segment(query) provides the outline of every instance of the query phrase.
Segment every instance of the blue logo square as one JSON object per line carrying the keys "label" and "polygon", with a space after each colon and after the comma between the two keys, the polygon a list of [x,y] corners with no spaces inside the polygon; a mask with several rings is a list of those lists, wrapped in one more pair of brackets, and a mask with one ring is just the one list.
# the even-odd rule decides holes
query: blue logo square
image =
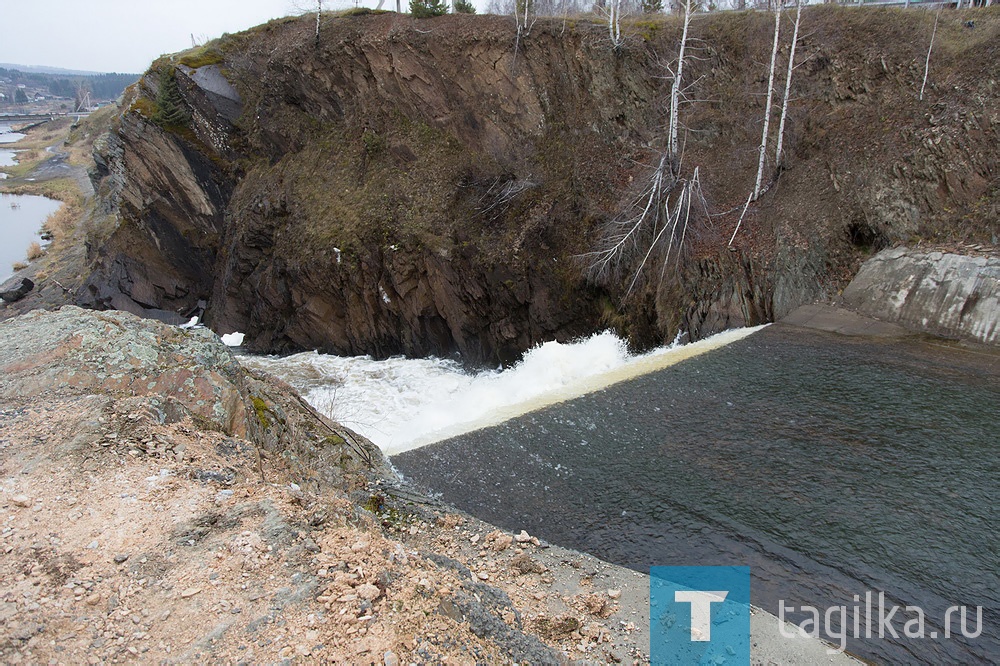
{"label": "blue logo square", "polygon": [[693,666],[697,665],[750,665],[750,568],[745,566],[719,566],[685,567],[657,566],[650,569],[650,658],[653,665]]}

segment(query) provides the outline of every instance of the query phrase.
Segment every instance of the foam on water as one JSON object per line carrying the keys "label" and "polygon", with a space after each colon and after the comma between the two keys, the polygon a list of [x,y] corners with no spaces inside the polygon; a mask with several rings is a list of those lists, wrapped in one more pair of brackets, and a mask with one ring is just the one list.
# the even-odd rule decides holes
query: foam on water
{"label": "foam on water", "polygon": [[341,357],[308,352],[286,357],[240,357],[245,365],[267,371],[292,384],[318,411],[366,436],[391,455],[506,420],[515,416],[600,389],[614,383],[661,368],[738,340],[762,327],[728,331],[693,344],[664,347],[640,356],[630,355],[623,340],[608,331],[574,343],[547,342],[527,352],[522,361],[509,369],[468,373],[458,364],[449,360],[392,358],[378,362],[367,357]]}

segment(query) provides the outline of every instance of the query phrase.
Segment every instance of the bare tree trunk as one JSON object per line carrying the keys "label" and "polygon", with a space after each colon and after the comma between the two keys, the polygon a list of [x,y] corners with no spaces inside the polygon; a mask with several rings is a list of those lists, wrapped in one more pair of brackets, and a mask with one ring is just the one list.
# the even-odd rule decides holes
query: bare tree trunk
{"label": "bare tree trunk", "polygon": [[609,35],[613,48],[619,48],[623,42],[621,35],[620,23],[621,7],[621,0],[609,0],[608,7],[608,19]]}
{"label": "bare tree trunk", "polygon": [[317,48],[320,43],[320,25],[322,9],[322,0],[317,0],[316,22],[315,29],[315,44]]}
{"label": "bare tree trunk", "polygon": [[941,10],[940,7],[936,15],[934,27],[932,32],[932,36],[927,53],[925,64],[925,71],[919,96],[919,100],[922,102],[929,71],[929,61],[930,59]]}
{"label": "bare tree trunk", "polygon": [[775,19],[774,38],[772,50],[770,68],[761,142],[759,148],[759,156],[758,169],[752,199],[755,200],[760,196],[765,162],[773,94],[777,51],[778,51],[781,13],[780,7],[775,10]]}
{"label": "bare tree trunk", "polygon": [[684,0],[684,14],[682,36],[679,51],[677,69],[675,74],[671,91],[670,112],[668,132],[668,144],[667,151],[672,160],[679,153],[678,128],[679,128],[678,115],[679,100],[682,80],[686,45],[694,0]]}
{"label": "bare tree trunk", "polygon": [[786,76],[782,108],[780,117],[775,157],[776,168],[780,168],[782,160],[783,136],[789,103],[790,87],[794,66],[795,54],[800,23],[802,3],[801,0],[796,0],[796,14]]}

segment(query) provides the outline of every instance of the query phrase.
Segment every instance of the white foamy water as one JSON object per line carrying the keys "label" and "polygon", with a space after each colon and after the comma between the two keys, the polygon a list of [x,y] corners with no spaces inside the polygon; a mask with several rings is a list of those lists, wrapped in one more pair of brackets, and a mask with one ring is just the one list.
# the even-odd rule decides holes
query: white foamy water
{"label": "white foamy water", "polygon": [[521,362],[505,370],[466,373],[459,364],[447,360],[392,358],[378,362],[368,357],[341,357],[310,352],[284,357],[239,357],[244,365],[272,373],[295,387],[311,405],[329,417],[364,435],[390,455],[500,422],[530,411],[595,391],[619,381],[650,372],[743,338],[762,327],[732,330],[689,345],[671,345],[643,355],[629,355],[624,341],[607,331],[575,343],[547,342],[527,352]]}

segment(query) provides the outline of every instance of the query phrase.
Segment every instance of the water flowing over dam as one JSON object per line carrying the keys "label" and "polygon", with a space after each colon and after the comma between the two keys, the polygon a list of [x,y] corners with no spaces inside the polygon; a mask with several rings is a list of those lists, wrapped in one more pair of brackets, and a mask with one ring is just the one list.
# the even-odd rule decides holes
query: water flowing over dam
{"label": "water flowing over dam", "polygon": [[439,359],[409,359],[398,357],[377,361],[367,357],[343,357],[307,352],[284,357],[241,357],[244,364],[273,373],[293,385],[317,409],[371,439],[389,456],[469,431],[493,425],[524,414],[684,360],[738,340],[760,329],[760,327],[728,331],[689,345],[669,345],[641,355],[628,354],[625,342],[608,331],[571,343],[547,342],[529,351],[522,361],[510,368],[469,373],[457,362]]}

